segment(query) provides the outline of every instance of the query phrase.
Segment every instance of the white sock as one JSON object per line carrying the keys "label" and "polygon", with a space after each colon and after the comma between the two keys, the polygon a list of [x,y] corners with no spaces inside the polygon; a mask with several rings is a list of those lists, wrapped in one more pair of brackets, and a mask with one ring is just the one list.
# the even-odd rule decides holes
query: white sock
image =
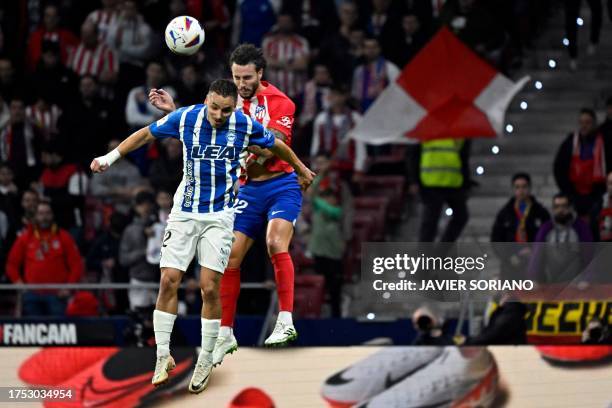
{"label": "white sock", "polygon": [[293,325],[292,317],[292,313],[287,311],[280,311],[278,315],[278,316],[277,320],[287,325]]}
{"label": "white sock", "polygon": [[233,334],[233,330],[232,327],[228,326],[221,326],[219,330],[219,337],[228,337],[232,335]]}
{"label": "white sock", "polygon": [[153,324],[157,349],[157,355],[158,357],[170,355],[170,340],[176,315],[158,310],[154,310],[153,317]]}
{"label": "white sock", "polygon": [[210,355],[210,358],[212,358],[212,352],[214,348],[217,338],[219,334],[220,326],[220,319],[209,319],[201,318],[202,327],[201,328],[202,338],[201,343],[202,351],[200,352]]}

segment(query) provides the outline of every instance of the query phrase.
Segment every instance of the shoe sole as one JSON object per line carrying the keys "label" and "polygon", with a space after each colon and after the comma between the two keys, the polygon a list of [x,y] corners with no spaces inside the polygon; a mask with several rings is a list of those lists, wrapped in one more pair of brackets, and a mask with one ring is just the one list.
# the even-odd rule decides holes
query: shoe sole
{"label": "shoe sole", "polygon": [[451,408],[486,408],[492,406],[493,403],[497,395],[499,375],[496,363],[494,361],[493,364],[489,371],[477,385],[466,393],[461,399],[452,403]]}
{"label": "shoe sole", "polygon": [[158,387],[162,385],[163,385],[169,381],[169,374],[176,366],[176,362],[175,364],[174,359],[171,359],[166,367],[166,371],[167,375],[165,379],[156,383],[154,382],[152,383],[154,387]]}
{"label": "shoe sole", "polygon": [[[224,357],[227,355],[230,354],[230,355],[237,351],[238,350],[238,346],[236,343],[236,345],[231,347],[225,352]],[[218,362],[213,364],[213,368],[214,368],[221,365],[224,359],[224,358],[222,360]]]}
{"label": "shoe sole", "polygon": [[291,342],[293,342],[297,340],[298,336],[297,332],[296,332],[285,340],[280,342],[264,344],[265,347],[270,348],[280,348],[288,346]]}

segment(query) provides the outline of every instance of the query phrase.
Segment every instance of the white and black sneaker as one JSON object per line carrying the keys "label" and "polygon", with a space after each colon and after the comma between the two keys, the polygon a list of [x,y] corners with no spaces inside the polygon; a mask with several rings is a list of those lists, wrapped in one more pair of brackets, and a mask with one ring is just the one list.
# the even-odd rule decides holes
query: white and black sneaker
{"label": "white and black sneaker", "polygon": [[265,346],[270,347],[282,347],[287,345],[291,342],[296,340],[298,336],[297,332],[293,324],[288,324],[277,320],[275,327],[271,335],[264,342]]}
{"label": "white and black sneaker", "polygon": [[201,352],[196,363],[192,377],[188,388],[189,392],[194,394],[198,394],[205,390],[210,378],[213,367],[212,355],[208,353],[203,353]]}
{"label": "white and black sneaker", "polygon": [[391,346],[383,349],[359,361],[327,378],[321,389],[322,396],[331,406],[352,406],[366,401],[387,390],[422,370],[442,353],[443,347],[397,347]]}
{"label": "white and black sneaker", "polygon": [[231,332],[228,336],[219,336],[216,341],[212,355],[213,355],[213,368],[221,364],[226,354],[231,354],[238,350],[238,344],[236,338]]}

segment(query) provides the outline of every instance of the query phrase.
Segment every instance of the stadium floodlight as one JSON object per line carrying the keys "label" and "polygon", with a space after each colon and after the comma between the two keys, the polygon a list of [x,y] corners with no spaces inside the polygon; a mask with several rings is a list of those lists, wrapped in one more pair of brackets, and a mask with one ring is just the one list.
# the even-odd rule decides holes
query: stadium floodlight
{"label": "stadium floodlight", "polygon": [[557,65],[555,60],[553,59],[549,59],[548,63],[549,67],[554,69],[556,66]]}
{"label": "stadium floodlight", "polygon": [[445,212],[446,215],[450,217],[451,216],[453,215],[453,209],[451,208],[447,208]]}
{"label": "stadium floodlight", "polygon": [[528,106],[528,103],[525,101],[521,101],[520,106],[521,109],[523,110],[527,110]]}
{"label": "stadium floodlight", "polygon": [[366,316],[368,320],[372,320],[376,318],[374,317],[376,317],[374,313],[371,312],[366,315]]}
{"label": "stadium floodlight", "polygon": [[484,173],[484,167],[482,166],[478,166],[476,169],[476,174],[479,175],[483,175]]}
{"label": "stadium floodlight", "polygon": [[500,150],[499,146],[495,145],[493,147],[492,145],[491,152],[496,155],[499,154]]}
{"label": "stadium floodlight", "polygon": [[543,87],[543,85],[541,81],[536,81],[534,85],[536,89],[541,90]]}
{"label": "stadium floodlight", "polygon": [[584,20],[582,18],[578,17],[576,21],[578,26],[583,26],[584,24]]}
{"label": "stadium floodlight", "polygon": [[506,132],[508,133],[512,133],[514,130],[514,128],[512,124],[507,124],[505,128]]}

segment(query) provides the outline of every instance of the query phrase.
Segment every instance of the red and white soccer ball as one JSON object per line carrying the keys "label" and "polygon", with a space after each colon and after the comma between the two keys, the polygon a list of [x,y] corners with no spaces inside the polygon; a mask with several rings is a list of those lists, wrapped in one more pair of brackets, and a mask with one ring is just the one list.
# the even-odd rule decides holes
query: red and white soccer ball
{"label": "red and white soccer ball", "polygon": [[169,49],[173,52],[180,55],[192,55],[197,52],[204,42],[205,38],[205,33],[198,20],[190,16],[179,16],[170,21],[165,30],[165,41]]}

